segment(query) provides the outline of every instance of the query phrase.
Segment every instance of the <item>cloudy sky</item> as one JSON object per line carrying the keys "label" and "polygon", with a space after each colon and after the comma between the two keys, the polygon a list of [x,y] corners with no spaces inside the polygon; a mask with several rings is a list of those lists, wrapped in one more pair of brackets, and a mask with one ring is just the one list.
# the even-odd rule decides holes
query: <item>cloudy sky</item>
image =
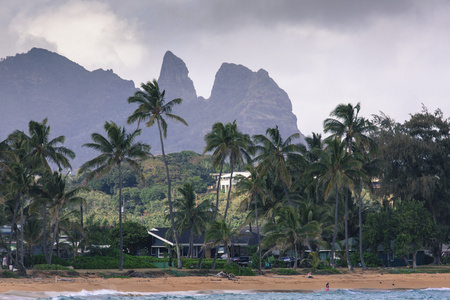
{"label": "cloudy sky", "polygon": [[307,136],[312,132],[322,132],[322,122],[339,103],[361,103],[363,117],[377,114],[381,111],[401,122],[408,118],[409,114],[419,112],[424,103],[431,112],[438,108],[442,109],[446,118],[450,113],[450,1],[356,0],[245,0],[148,0],[74,1],[54,0],[0,0],[0,58],[29,51],[33,47],[41,47],[61,54],[90,70],[101,68],[112,69],[123,78],[133,80],[136,85],[158,77],[164,53],[169,49],[186,63],[198,95],[209,98],[215,74],[223,62],[241,64],[255,71],[264,69],[290,97],[300,130]]}

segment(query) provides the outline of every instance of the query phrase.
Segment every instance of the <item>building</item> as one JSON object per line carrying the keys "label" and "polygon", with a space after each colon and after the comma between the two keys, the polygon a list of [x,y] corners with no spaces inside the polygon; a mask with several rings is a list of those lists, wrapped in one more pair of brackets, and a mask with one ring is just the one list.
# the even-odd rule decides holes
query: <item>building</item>
{"label": "building", "polygon": [[[220,181],[220,189],[225,192],[229,191],[231,173],[222,173]],[[238,181],[237,179],[236,181],[236,177],[241,176],[243,176],[247,178],[250,176],[250,172],[246,171],[244,172],[233,172],[233,177],[231,181],[231,186],[235,186]],[[217,186],[220,173],[211,173],[210,176],[212,176],[216,181],[216,188]]]}

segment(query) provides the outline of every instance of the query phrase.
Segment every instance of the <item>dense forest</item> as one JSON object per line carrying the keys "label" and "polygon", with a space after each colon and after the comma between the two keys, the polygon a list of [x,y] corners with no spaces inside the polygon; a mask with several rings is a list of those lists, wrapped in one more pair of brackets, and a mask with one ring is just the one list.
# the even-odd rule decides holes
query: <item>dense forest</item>
{"label": "dense forest", "polygon": [[[166,103],[156,81],[150,82],[128,99],[130,105],[139,105],[127,122],[158,127],[161,144],[152,147],[161,147],[163,155],[152,157],[150,145],[139,142],[139,135],[145,134],[146,127],[128,132],[124,126],[105,121],[104,132],[92,133],[92,142],[82,146],[95,150],[98,156],[84,163],[76,174],[70,174],[70,161],[76,154],[64,147],[65,136],[53,137],[46,119],[41,122],[30,120],[28,132],[14,131],[0,144],[1,180],[0,224],[13,227],[9,234],[0,236],[1,248],[7,251],[4,255],[19,268],[23,269],[34,245],[42,245],[48,265],[52,259],[51,253],[58,247],[68,247],[76,257],[93,245],[117,245],[123,254],[123,224],[137,223],[146,228],[168,227],[177,246],[178,268],[181,257],[177,237],[187,229],[202,235],[214,245],[226,242],[238,227],[251,224],[265,237],[259,243],[259,262],[268,250],[291,251],[295,257],[294,269],[305,250],[315,253],[322,248],[331,249],[330,266],[344,265],[351,269],[357,264],[365,268],[364,253],[375,251],[381,245],[409,264],[408,257],[412,255],[415,268],[417,250],[428,249],[436,264],[441,264],[442,245],[449,242],[450,229],[450,122],[439,109],[430,113],[426,107],[401,124],[383,114],[367,119],[360,116],[360,104],[339,104],[323,123],[325,136],[315,133],[306,138],[306,144],[299,144],[299,134],[283,137],[277,127],[270,128],[258,135],[250,136],[240,131],[237,123],[216,123],[204,137],[206,146],[202,155],[190,151],[168,154],[164,152],[164,137],[169,134],[171,121],[185,123],[182,117],[171,114],[173,106],[182,104],[181,98]],[[238,183],[225,194],[210,173],[233,173],[238,171],[249,171],[250,177],[237,177]],[[356,262],[350,259],[350,249],[360,254]],[[113,243],[109,235],[113,231],[120,241]],[[15,254],[11,250],[14,243],[20,251]],[[61,236],[67,236],[65,244],[59,243]],[[335,262],[337,244],[341,250]],[[351,237],[358,242],[350,244]]]}

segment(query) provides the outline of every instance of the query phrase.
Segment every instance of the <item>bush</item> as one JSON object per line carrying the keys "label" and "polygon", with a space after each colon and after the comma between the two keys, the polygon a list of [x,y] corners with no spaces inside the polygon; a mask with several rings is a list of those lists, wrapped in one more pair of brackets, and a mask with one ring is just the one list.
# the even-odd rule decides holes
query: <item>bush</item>
{"label": "bush", "polygon": [[300,273],[298,271],[291,269],[275,269],[274,272],[279,275],[299,275]]}
{"label": "bush", "polygon": [[317,270],[316,274],[323,274],[321,275],[328,274],[340,274],[339,270],[335,269],[328,265],[323,263],[322,262],[319,266],[318,270]]}
{"label": "bush", "polygon": [[431,256],[426,254],[424,254],[424,263],[425,265],[432,264],[434,260],[435,259]]}
{"label": "bush", "polygon": [[[41,254],[35,255],[32,257],[31,261],[32,265],[38,265],[47,264],[47,262],[44,254],[42,252]],[[68,266],[70,265],[67,260],[62,259],[55,255],[52,255],[52,264],[55,264],[63,266]]]}
{"label": "bush", "polygon": [[33,268],[37,270],[72,270],[66,266],[64,266],[57,264],[50,264],[52,265],[44,264],[35,264]]}
{"label": "bush", "polygon": [[441,260],[443,264],[450,264],[450,257],[442,257]]}
{"label": "bush", "polygon": [[[68,260],[75,269],[115,269],[119,268],[120,258],[119,251],[111,251],[105,256],[79,256],[75,258]],[[157,268],[153,263],[152,265],[153,258],[148,256],[133,256],[124,254],[123,267],[126,269],[153,268]]]}
{"label": "bush", "polygon": [[13,272],[8,270],[6,270],[2,272],[0,277],[5,278],[20,278],[20,276],[19,276]]}
{"label": "bush", "polygon": [[[251,269],[252,268],[255,269],[259,268],[259,253],[255,252],[257,253],[253,253],[251,257],[251,264],[249,265]],[[264,265],[261,266],[264,267]]]}
{"label": "bush", "polygon": [[252,269],[251,269],[247,267],[241,267],[235,263],[231,263],[230,265],[226,264],[223,270],[229,273],[232,273],[237,276],[255,276],[255,274]]}
{"label": "bush", "polygon": [[[196,269],[198,265],[199,259],[197,258],[192,259],[190,258],[182,258],[182,267],[186,269],[192,269],[191,264],[195,270]],[[201,269],[212,269],[213,259],[211,258],[204,258],[202,262],[202,265]],[[216,262],[216,269],[223,269],[227,262],[226,260],[217,259]],[[168,259],[164,260],[168,262]]]}
{"label": "bush", "polygon": [[[363,252],[364,261],[367,267],[378,267],[383,266],[383,264],[382,260],[378,258],[376,254],[371,252]],[[353,266],[356,266],[361,264],[360,256],[360,252],[355,252],[351,254],[350,259]]]}

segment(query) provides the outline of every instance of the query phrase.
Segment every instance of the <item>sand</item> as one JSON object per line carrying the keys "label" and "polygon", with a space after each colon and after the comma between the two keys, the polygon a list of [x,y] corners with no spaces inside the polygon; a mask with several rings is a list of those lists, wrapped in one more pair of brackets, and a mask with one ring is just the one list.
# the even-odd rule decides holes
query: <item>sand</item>
{"label": "sand", "polygon": [[350,271],[346,274],[326,275],[319,275],[308,278],[304,275],[287,276],[268,274],[262,276],[246,277],[239,277],[235,280],[231,280],[209,276],[166,277],[152,278],[103,278],[96,274],[81,274],[77,277],[64,277],[52,275],[17,279],[9,278],[0,278],[0,293],[5,293],[13,291],[44,292],[48,291],[63,292],[75,292],[100,290],[104,289],[125,292],[153,293],[162,292],[193,291],[212,291],[216,292],[225,291],[302,291],[323,290],[328,281],[331,289],[412,289],[435,288],[450,288],[450,273],[438,274],[385,274],[360,270],[358,271]]}

